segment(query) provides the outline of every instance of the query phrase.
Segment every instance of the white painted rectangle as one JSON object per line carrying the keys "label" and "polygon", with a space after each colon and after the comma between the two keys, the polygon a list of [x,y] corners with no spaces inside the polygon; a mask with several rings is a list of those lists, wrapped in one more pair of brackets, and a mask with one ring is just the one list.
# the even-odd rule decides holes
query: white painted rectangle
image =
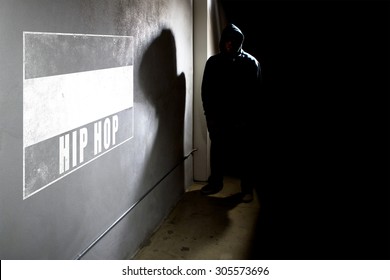
{"label": "white painted rectangle", "polygon": [[125,143],[133,137],[133,37],[128,36],[29,32],[23,32],[23,200],[50,186],[89,163]]}
{"label": "white painted rectangle", "polygon": [[53,76],[28,79],[24,81],[23,117],[24,125],[24,143],[25,147],[32,145],[96,120],[114,113],[133,107],[133,65],[121,67]]}

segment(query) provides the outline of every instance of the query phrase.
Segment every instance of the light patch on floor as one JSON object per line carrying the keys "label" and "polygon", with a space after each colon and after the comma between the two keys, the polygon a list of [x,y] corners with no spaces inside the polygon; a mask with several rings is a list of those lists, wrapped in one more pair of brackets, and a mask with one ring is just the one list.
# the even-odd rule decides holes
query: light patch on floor
{"label": "light patch on floor", "polygon": [[253,202],[243,204],[240,200],[240,181],[236,178],[226,176],[223,190],[217,194],[209,196],[205,196],[200,193],[200,189],[205,184],[195,183],[186,193],[164,222],[133,258],[139,260],[149,260],[153,259],[168,260],[176,259],[193,260],[221,259],[225,260],[232,259],[250,259],[252,242],[259,210],[259,203],[255,193]]}

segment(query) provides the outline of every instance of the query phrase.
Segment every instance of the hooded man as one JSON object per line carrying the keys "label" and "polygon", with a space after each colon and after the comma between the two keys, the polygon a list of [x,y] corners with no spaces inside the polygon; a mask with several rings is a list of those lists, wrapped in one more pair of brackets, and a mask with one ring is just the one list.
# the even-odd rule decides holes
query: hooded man
{"label": "hooded man", "polygon": [[[239,160],[242,196],[243,202],[250,202],[253,198],[254,172],[249,156],[254,147],[252,134],[254,130],[255,114],[261,79],[261,67],[255,57],[246,52],[242,48],[244,36],[240,29],[233,24],[228,24],[222,32],[219,44],[220,52],[207,60],[204,71],[201,92],[204,112],[211,142],[210,153],[210,163],[211,173],[207,184],[200,190],[203,194],[208,195],[218,193],[223,187],[225,152],[228,144],[235,146],[228,148],[239,149]],[[235,137],[239,137],[239,141],[229,141]]]}

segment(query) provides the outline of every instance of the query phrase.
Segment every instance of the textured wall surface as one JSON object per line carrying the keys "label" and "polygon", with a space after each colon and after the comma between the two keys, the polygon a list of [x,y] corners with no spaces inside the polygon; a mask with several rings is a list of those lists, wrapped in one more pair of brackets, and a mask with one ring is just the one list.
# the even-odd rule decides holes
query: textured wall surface
{"label": "textured wall surface", "polygon": [[0,2],[0,35],[3,39],[0,47],[0,259],[121,259],[131,257],[176,203],[185,188],[192,183],[192,157],[184,158],[192,152],[193,51],[192,18],[192,1],[174,0],[94,0],[5,0]]}

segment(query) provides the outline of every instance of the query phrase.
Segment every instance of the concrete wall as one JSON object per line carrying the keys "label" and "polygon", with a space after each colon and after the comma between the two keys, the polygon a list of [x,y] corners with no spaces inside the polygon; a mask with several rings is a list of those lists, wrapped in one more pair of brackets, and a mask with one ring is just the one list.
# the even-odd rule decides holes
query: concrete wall
{"label": "concrete wall", "polygon": [[184,189],[192,183],[193,70],[192,1],[176,0],[82,0],[1,0],[0,5],[0,101],[0,259],[120,259],[131,257],[179,199]]}

